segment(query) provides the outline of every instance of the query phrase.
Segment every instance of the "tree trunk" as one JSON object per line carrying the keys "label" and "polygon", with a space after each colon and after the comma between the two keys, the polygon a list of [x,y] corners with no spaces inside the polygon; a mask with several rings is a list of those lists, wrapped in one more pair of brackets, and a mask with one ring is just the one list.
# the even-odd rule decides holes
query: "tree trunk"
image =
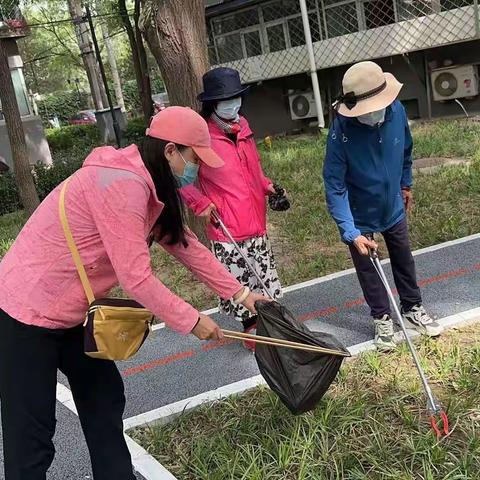
{"label": "tree trunk", "polygon": [[103,26],[103,36],[107,52],[108,60],[110,66],[114,87],[117,105],[121,108],[122,112],[126,112],[121,82],[116,60],[114,46],[112,41],[107,30]]}
{"label": "tree trunk", "polygon": [[39,204],[39,199],[36,191],[29,160],[25,135],[8,62],[8,57],[6,40],[0,39],[0,99],[2,106],[2,111],[5,118],[6,126],[10,144],[14,166],[15,177],[21,201],[26,212],[31,215]]}
{"label": "tree trunk", "polygon": [[187,106],[195,109],[199,107],[197,96],[200,91],[202,77],[209,67],[207,50],[205,13],[203,0],[150,0],[149,4],[144,8],[145,16],[142,23],[144,34],[148,44],[160,68],[164,80],[171,104]]}
{"label": "tree trunk", "polygon": [[141,8],[140,0],[135,0],[134,17],[136,44],[140,66],[141,82],[140,94],[142,105],[142,109],[145,116],[148,114],[147,123],[153,114],[153,101],[152,96],[151,83],[148,66],[147,56],[139,23]]}
{"label": "tree trunk", "polygon": [[99,80],[100,76],[87,23],[85,22],[77,23],[77,20],[83,17],[83,13],[81,4],[81,0],[68,0],[69,9],[71,17],[74,22],[74,27],[78,43],[88,80],[94,104],[96,110],[102,110],[104,107],[104,92],[102,92],[101,81]]}
{"label": "tree trunk", "polygon": [[148,71],[144,74],[140,57],[139,50],[143,50],[145,52],[141,35],[137,37],[130,21],[126,6],[125,0],[118,0],[119,11],[127,33],[132,54],[132,58],[136,82],[141,102],[143,115],[147,124],[153,114],[153,101],[151,97],[151,89]]}
{"label": "tree trunk", "polygon": [[[150,49],[158,64],[168,93],[170,104],[185,106],[198,110],[200,106],[197,100],[197,96],[201,89],[203,74],[208,70],[207,37],[204,6],[203,0],[151,0],[144,8],[142,22],[142,29]],[[189,212],[188,223],[203,244],[207,244],[204,220]]]}

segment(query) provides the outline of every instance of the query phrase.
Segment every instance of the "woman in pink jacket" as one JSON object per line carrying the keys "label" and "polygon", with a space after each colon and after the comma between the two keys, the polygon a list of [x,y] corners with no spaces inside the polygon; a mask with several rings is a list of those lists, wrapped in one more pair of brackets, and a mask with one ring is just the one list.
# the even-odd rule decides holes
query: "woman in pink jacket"
{"label": "woman in pink jacket", "polygon": [[[239,115],[243,95],[247,89],[241,85],[239,74],[236,70],[228,68],[215,68],[204,75],[203,79],[204,91],[199,97],[203,107],[202,114],[207,121],[212,141],[212,148],[225,163],[222,167],[215,169],[205,164],[200,165],[197,185],[192,184],[182,188],[181,193],[188,206],[198,215],[209,218],[213,209],[217,211],[220,217],[264,281],[271,294],[276,298],[281,298],[282,292],[266,227],[266,196],[275,193],[272,181],[264,175],[252,131],[246,119]],[[256,278],[249,270],[243,258],[236,251],[222,231],[211,224],[207,225],[207,235],[212,244],[214,254],[242,284],[254,291],[262,290]],[[256,326],[256,317],[241,305],[237,305],[229,300],[220,299],[220,309],[227,314],[233,314],[236,319],[242,322],[245,332],[253,332]],[[245,342],[246,347],[253,350],[254,344],[250,342]]]}
{"label": "woman in pink jacket", "polygon": [[[57,370],[61,370],[68,378],[91,456],[94,479],[99,480],[134,480],[130,456],[123,435],[122,417],[125,404],[123,382],[114,362],[90,358],[83,353],[83,322],[88,304],[63,233],[59,217],[59,185],[42,203],[27,223],[0,265],[0,393],[6,480],[44,480],[54,456],[54,445]],[[205,121],[191,109],[172,107],[157,114],[152,121],[140,150],[134,145],[118,150],[111,147],[96,148],[87,158],[83,167],[71,177],[66,194],[66,210],[73,235],[96,297],[101,299],[118,282],[128,295],[142,304],[172,328],[182,334],[192,333],[200,339],[217,339],[223,336],[215,322],[172,293],[154,275],[151,269],[148,241],[153,228],[162,231],[159,240],[164,249],[190,268],[198,278],[223,298],[239,302],[251,311],[260,296],[248,292],[183,225],[182,206],[177,193],[178,183],[186,184],[194,181],[200,162],[213,169],[221,167],[223,163],[211,149],[208,129]]]}

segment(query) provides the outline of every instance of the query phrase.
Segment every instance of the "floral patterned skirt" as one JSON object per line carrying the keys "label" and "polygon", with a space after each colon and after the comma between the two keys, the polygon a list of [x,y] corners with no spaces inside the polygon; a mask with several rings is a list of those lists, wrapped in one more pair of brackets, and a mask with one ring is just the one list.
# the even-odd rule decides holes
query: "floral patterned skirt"
{"label": "floral patterned skirt", "polygon": [[[275,299],[282,298],[283,294],[277,271],[272,249],[271,244],[267,236],[255,237],[238,243],[240,248],[262,279],[269,291]],[[250,270],[242,256],[237,252],[233,244],[224,242],[212,242],[212,250],[217,259],[232,273],[242,285],[249,287],[252,291],[265,294],[255,275]],[[219,307],[222,312],[229,315],[233,315],[237,321],[247,320],[252,314],[243,306],[234,304],[231,300],[219,299]]]}

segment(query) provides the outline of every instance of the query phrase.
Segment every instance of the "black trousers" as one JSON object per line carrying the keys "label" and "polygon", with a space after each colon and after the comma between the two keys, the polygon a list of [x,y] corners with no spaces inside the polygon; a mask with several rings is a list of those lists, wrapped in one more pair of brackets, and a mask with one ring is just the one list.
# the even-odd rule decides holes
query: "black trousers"
{"label": "black trousers", "polygon": [[57,368],[68,378],[90,454],[94,480],[135,480],[130,455],[124,438],[122,417],[125,405],[123,381],[114,362],[89,358],[83,352],[83,326],[66,330],[54,330],[21,324],[0,309],[0,395],[5,471],[5,480],[45,480],[47,471],[53,461],[55,450],[52,441],[55,430]]}
{"label": "black trousers", "polygon": [[[417,304],[422,304],[421,294],[417,283],[415,265],[410,246],[407,221],[404,219],[386,231],[381,232],[385,240],[390,258],[393,275],[403,309],[407,311]],[[391,312],[390,304],[387,293],[368,256],[361,255],[354,245],[350,245],[350,251],[361,287],[366,301],[370,308],[372,317],[380,317]]]}

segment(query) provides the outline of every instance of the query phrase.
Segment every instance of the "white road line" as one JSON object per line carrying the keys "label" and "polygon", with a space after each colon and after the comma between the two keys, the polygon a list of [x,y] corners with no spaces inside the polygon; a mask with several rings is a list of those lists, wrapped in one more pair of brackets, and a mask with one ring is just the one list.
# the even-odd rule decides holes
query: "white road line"
{"label": "white road line", "polygon": [[236,394],[241,393],[266,383],[261,374],[233,383],[218,388],[159,408],[130,418],[124,421],[124,426],[125,430],[145,425],[155,424],[155,425],[168,423],[179,415],[206,403],[210,403],[215,401]]}
{"label": "white road line", "polygon": [[146,480],[176,480],[178,479],[164,467],[152,456],[130,437],[126,433],[125,436],[126,442],[132,457],[132,462],[137,472],[141,474]]}
{"label": "white road line", "polygon": [[[208,403],[236,394],[242,393],[259,385],[266,384],[261,375],[258,375],[191,397],[127,419],[123,422],[126,430],[143,425],[155,425],[168,423],[174,419],[175,417],[203,404]],[[480,321],[480,308],[476,308],[437,320],[446,328],[451,328],[455,326],[468,324]],[[347,347],[353,357],[365,351],[374,349],[373,340],[372,340]],[[412,331],[410,336],[414,337],[419,334],[416,332]]]}
{"label": "white road line", "polygon": [[[351,268],[340,272],[337,272],[293,285],[283,288],[283,293],[289,293],[301,289],[309,287],[355,273],[355,269]],[[475,240],[480,239],[480,233],[453,240],[414,251],[412,255],[416,256],[446,248],[456,245]],[[220,312],[218,308],[213,308],[203,312],[206,315],[212,315]],[[159,323],[152,327],[153,331],[165,328],[165,323]],[[388,259],[384,259],[381,264],[389,264],[390,260]]]}

